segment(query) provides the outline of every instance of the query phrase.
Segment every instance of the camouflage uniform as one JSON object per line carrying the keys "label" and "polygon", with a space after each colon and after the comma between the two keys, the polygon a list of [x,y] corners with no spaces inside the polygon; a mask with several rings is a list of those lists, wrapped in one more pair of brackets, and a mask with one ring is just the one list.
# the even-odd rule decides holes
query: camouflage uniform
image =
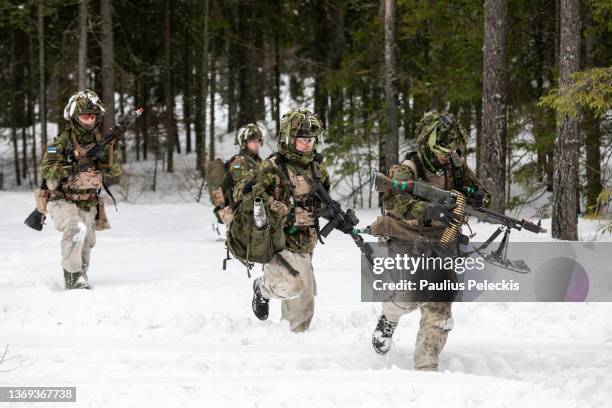
{"label": "camouflage uniform", "polygon": [[242,148],[239,153],[239,154],[233,157],[229,164],[229,171],[234,185],[232,192],[234,202],[239,201],[244,185],[254,176],[254,171],[259,163],[262,161],[259,155],[246,148]]}
{"label": "camouflage uniform", "polygon": [[[89,266],[91,249],[95,244],[95,229],[109,228],[105,222],[97,217],[99,213],[98,206],[102,205],[98,195],[101,188],[103,176],[118,176],[122,173],[121,160],[118,153],[112,147],[107,149],[102,166],[80,155],[79,151],[98,141],[100,136],[96,130],[100,122],[99,117],[105,110],[93,91],[84,91],[75,95],[67,105],[64,117],[69,121],[64,131],[49,144],[41,166],[41,173],[50,191],[47,209],[53,218],[56,229],[64,234],[61,243],[62,255],[62,263],[67,289],[78,280],[84,284],[79,287],[88,287],[86,274]],[[94,129],[88,130],[79,123],[78,114],[95,112],[97,117]]]}
{"label": "camouflage uniform", "polygon": [[218,220],[227,226],[232,222],[234,215],[233,204],[239,202],[244,187],[247,182],[252,179],[254,170],[261,161],[259,154],[249,149],[248,144],[250,141],[257,140],[261,143],[263,142],[263,136],[260,128],[255,124],[250,123],[240,128],[236,136],[234,144],[240,146],[240,151],[237,155],[233,156],[225,166],[226,171],[228,171],[231,178],[231,184],[225,180],[217,188],[214,193],[214,197],[215,213],[217,214]]}
{"label": "camouflage uniform", "polygon": [[[417,129],[417,156],[413,156],[413,160],[407,159],[398,165],[391,166],[389,178],[400,180],[418,180],[417,173],[422,172],[421,179],[440,189],[449,190],[460,189],[474,193],[478,190],[480,184],[474,174],[467,166],[464,159],[461,160],[460,170],[451,165],[440,165],[429,147],[440,139],[441,120],[447,121],[447,137],[456,151],[466,152],[467,133],[461,125],[448,117],[429,112],[425,114]],[[440,353],[445,344],[449,332],[453,326],[453,322],[450,302],[411,302],[394,295],[389,301],[383,303],[383,312],[373,339],[375,350],[384,355],[390,345],[390,336],[402,315],[419,308],[422,315],[416,341],[414,356],[414,367],[419,370],[437,370]],[[389,191],[383,195],[383,206],[385,214],[414,226],[441,227],[445,225],[440,221],[426,219],[427,202],[408,195],[403,195],[396,191]],[[389,342],[382,350],[376,346],[376,338],[385,328],[390,331]],[[435,240],[440,239],[443,229],[432,228],[428,236]],[[455,279],[454,271],[437,271],[447,278]],[[391,238],[390,247],[397,241]]]}
{"label": "camouflage uniform", "polygon": [[[308,111],[300,109],[283,116],[280,139],[278,145],[278,152],[260,163],[255,172],[253,189],[262,189],[275,199],[294,209],[293,216],[288,217],[284,230],[286,241],[286,248],[274,256],[272,260],[264,265],[264,275],[256,281],[256,287],[266,299],[274,298],[282,300],[282,318],[289,321],[291,330],[295,332],[302,332],[309,328],[314,312],[314,297],[316,293],[316,284],[312,264],[312,256],[317,240],[318,222],[316,216],[317,205],[312,198],[312,180],[317,179],[328,191],[330,184],[328,171],[321,162],[321,157],[314,149],[309,153],[299,152],[294,148],[291,137],[302,134],[297,131],[304,121],[316,123],[317,140],[323,130],[320,122],[316,116]],[[287,172],[285,176],[284,167]]]}

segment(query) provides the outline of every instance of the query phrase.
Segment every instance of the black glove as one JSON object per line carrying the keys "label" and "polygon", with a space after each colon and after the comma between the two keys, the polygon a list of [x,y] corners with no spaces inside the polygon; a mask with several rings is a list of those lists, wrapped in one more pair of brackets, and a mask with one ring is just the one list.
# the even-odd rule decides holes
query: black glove
{"label": "black glove", "polygon": [[125,130],[129,125],[133,118],[133,113],[130,112],[125,114],[122,117],[117,120],[117,124],[121,130]]}
{"label": "black glove", "polygon": [[425,219],[430,221],[436,220],[448,223],[452,222],[454,219],[451,211],[457,206],[454,204],[446,204],[432,203],[428,203],[425,213]]}
{"label": "black glove", "polygon": [[473,193],[467,197],[468,199],[468,204],[474,207],[482,207],[484,204],[485,199],[485,195],[483,191],[478,190]]}

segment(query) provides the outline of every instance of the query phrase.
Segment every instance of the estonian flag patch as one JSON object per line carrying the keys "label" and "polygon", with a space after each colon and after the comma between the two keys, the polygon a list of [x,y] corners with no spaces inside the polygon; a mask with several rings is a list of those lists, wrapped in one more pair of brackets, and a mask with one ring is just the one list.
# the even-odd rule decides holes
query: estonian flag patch
{"label": "estonian flag patch", "polygon": [[49,146],[47,150],[47,153],[54,154],[58,153],[57,152],[57,148],[54,146]]}

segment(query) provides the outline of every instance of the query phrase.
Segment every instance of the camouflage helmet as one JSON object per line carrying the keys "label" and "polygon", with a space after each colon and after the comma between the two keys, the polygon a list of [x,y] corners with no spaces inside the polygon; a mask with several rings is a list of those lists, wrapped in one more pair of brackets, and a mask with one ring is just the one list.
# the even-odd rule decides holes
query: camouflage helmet
{"label": "camouflage helmet", "polygon": [[73,94],[70,98],[64,110],[64,118],[69,121],[71,120],[78,124],[78,116],[87,113],[96,113],[96,126],[98,125],[101,119],[101,115],[106,112],[106,109],[102,102],[94,91],[87,89]]}
{"label": "camouflage helmet", "polygon": [[416,130],[416,143],[418,151],[423,154],[426,161],[434,162],[439,157],[447,156],[453,151],[458,151],[460,155],[465,154],[468,138],[468,133],[462,125],[450,115],[433,112],[426,112],[418,124]]}
{"label": "camouflage helmet", "polygon": [[323,137],[324,127],[317,115],[310,111],[300,107],[299,109],[287,112],[281,117],[280,131],[277,142],[289,145],[292,137],[315,137],[315,143],[319,142],[324,143]]}
{"label": "camouflage helmet", "polygon": [[247,143],[252,140],[257,140],[263,143],[263,135],[260,127],[253,123],[249,123],[238,130],[235,140],[234,144],[242,147],[242,148],[246,147]]}

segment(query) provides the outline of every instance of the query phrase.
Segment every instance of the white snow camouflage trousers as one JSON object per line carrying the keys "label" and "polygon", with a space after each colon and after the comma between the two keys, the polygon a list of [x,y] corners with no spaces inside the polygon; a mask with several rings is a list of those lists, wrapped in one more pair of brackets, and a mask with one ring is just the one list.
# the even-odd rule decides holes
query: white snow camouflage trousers
{"label": "white snow camouflage trousers", "polygon": [[51,215],[56,229],[64,234],[61,241],[62,267],[68,272],[73,273],[86,271],[89,265],[91,250],[95,244],[95,220],[97,211],[95,207],[88,211],[80,210],[74,203],[64,200],[48,201],[47,210]]}
{"label": "white snow camouflage trousers", "polygon": [[414,368],[418,370],[438,370],[439,356],[443,348],[446,343],[449,331],[453,328],[453,322],[451,310],[452,303],[448,302],[411,302],[389,301],[383,303],[383,313],[387,319],[394,322],[398,322],[402,315],[413,311],[419,306],[421,314],[420,325],[416,340],[413,358],[414,362]]}
{"label": "white snow camouflage trousers", "polygon": [[260,285],[260,289],[264,297],[269,299],[274,298],[282,300],[281,310],[283,319],[289,321],[291,330],[295,332],[302,332],[308,329],[314,314],[314,298],[316,294],[316,283],[312,263],[312,253],[296,253],[284,250],[274,256],[271,261],[265,264],[263,269],[264,275]]}

